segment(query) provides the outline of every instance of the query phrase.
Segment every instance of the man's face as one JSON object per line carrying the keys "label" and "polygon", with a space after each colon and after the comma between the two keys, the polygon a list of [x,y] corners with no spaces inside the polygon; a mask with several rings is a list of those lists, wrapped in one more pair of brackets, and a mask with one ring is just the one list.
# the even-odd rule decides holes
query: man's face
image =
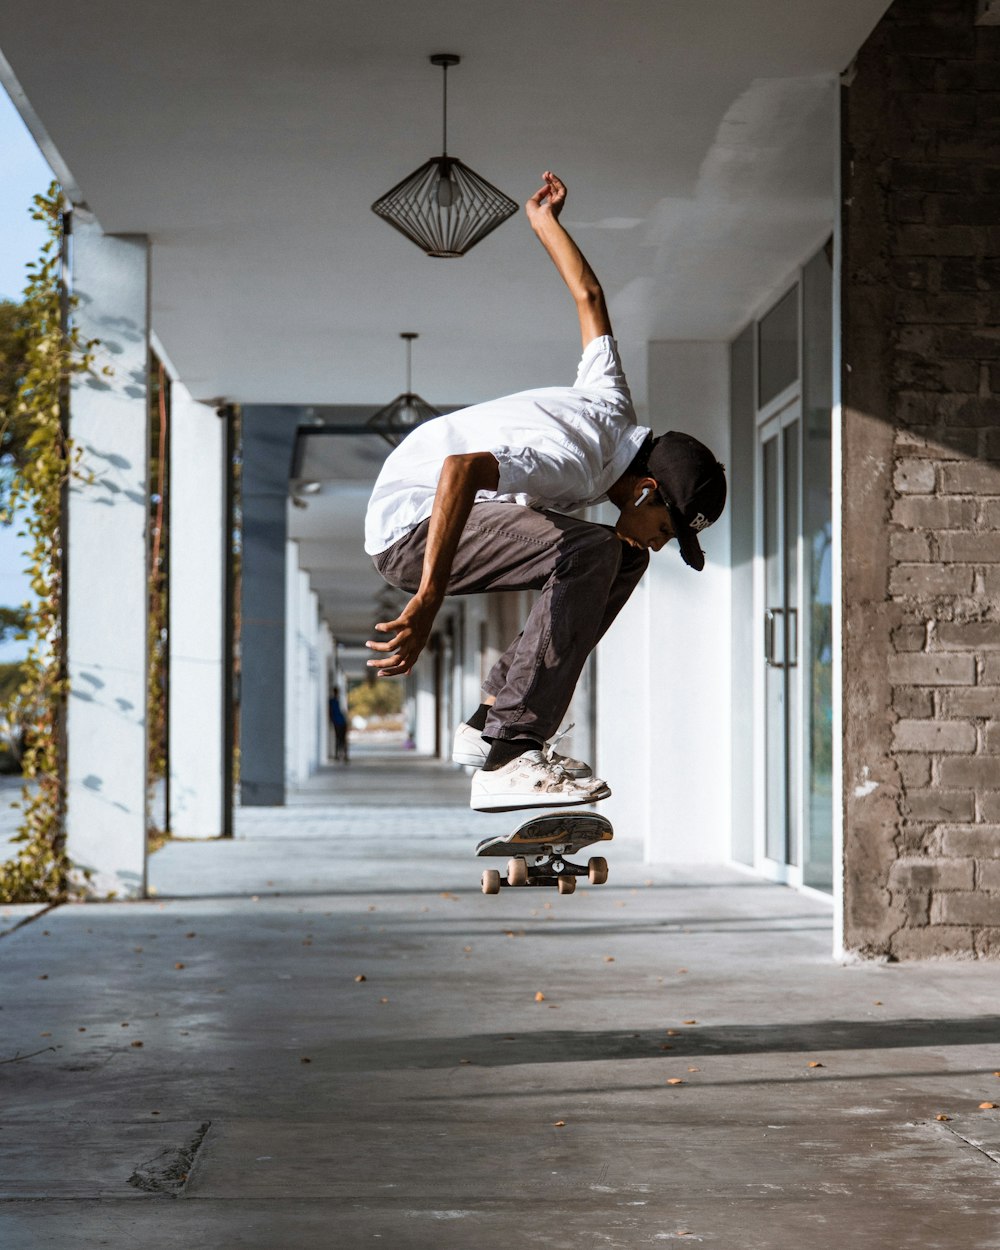
{"label": "man's face", "polygon": [[[670,515],[657,490],[654,482],[648,480],[639,483],[632,500],[621,510],[616,527],[618,537],[633,547],[658,551],[676,536]],[[648,487],[649,493],[637,506],[635,502]]]}

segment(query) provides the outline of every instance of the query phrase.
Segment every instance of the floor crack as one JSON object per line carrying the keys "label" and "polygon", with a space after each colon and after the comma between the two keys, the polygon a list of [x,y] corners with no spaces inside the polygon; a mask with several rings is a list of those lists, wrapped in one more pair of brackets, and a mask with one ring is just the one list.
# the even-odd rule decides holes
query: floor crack
{"label": "floor crack", "polygon": [[183,1190],[187,1182],[197,1154],[211,1125],[210,1121],[202,1123],[188,1142],[178,1147],[166,1147],[151,1159],[139,1165],[128,1178],[128,1184],[147,1193],[178,1197]]}
{"label": "floor crack", "polygon": [[969,1146],[986,1157],[995,1164],[1000,1165],[1000,1153],[992,1151],[974,1140],[969,1138],[950,1126],[942,1126],[946,1131],[952,1134]]}

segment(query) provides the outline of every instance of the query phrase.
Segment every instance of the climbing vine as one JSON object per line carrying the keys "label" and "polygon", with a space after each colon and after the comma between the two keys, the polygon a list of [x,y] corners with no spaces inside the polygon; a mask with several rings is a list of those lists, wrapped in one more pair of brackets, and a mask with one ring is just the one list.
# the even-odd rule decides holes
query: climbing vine
{"label": "climbing vine", "polygon": [[33,600],[25,605],[23,637],[30,641],[22,683],[14,696],[26,732],[22,762],[25,783],[20,804],[21,818],[14,857],[0,866],[0,902],[49,901],[66,895],[70,885],[70,865],[65,851],[64,724],[68,685],[63,642],[63,524],[65,492],[80,458],[66,434],[69,380],[92,367],[96,341],[84,341],[68,319],[73,302],[64,282],[64,199],[56,182],[33,200],[32,217],[47,228],[39,259],[29,264],[23,305],[26,345],[22,372],[3,423],[28,428],[22,460],[12,482],[4,520],[21,522]]}

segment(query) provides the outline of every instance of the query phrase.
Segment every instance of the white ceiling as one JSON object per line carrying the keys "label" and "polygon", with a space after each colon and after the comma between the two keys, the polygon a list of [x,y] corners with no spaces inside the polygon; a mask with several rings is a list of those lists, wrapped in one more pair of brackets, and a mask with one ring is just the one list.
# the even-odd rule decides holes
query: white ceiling
{"label": "white ceiling", "polygon": [[383,403],[403,387],[398,331],[417,329],[414,386],[436,406],[469,402],[572,375],[578,348],[572,309],[520,215],[460,260],[432,260],[368,211],[371,201],[440,148],[440,73],[425,60],[432,51],[456,51],[464,62],[450,73],[450,149],[520,202],[534,190],[542,168],[554,167],[571,187],[566,218],[604,281],[637,398],[643,402],[645,342],[652,338],[727,338],[829,227],[832,213],[834,83],[883,11],[888,0],[488,0],[297,0],[178,0],[151,6],[126,0],[7,0],[0,18],[0,49],[63,166],[107,231],[148,233],[154,246],[153,319],[158,338],[194,395],[254,402]]}
{"label": "white ceiling", "polygon": [[[532,193],[544,168],[555,168],[571,188],[565,219],[602,278],[640,415],[644,415],[647,341],[659,339],[728,339],[826,236],[833,220],[836,82],[888,4],[888,0],[428,0],[178,0],[154,5],[122,0],[7,0],[0,14],[0,75],[69,190],[94,210],[105,231],[148,234],[153,254],[153,321],[158,341],[194,396],[252,403],[382,405],[404,388],[400,330],[416,330],[413,387],[438,408],[571,379],[580,348],[575,316],[564,290],[519,213],[460,261],[431,259],[369,212],[372,201],[440,149],[440,73],[426,59],[434,51],[455,51],[464,59],[449,75],[449,150],[521,203]],[[380,583],[360,545],[367,485],[337,473],[301,508],[290,507],[290,530],[336,634],[366,636]]]}

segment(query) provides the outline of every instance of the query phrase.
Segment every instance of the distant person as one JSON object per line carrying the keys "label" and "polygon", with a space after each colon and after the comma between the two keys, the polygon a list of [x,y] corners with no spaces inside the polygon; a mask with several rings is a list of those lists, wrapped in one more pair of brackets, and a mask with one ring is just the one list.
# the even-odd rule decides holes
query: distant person
{"label": "distant person", "polygon": [[340,702],[338,687],[334,687],[331,692],[329,700],[329,720],[335,735],[335,743],[334,760],[349,763],[348,744],[348,721]]}

